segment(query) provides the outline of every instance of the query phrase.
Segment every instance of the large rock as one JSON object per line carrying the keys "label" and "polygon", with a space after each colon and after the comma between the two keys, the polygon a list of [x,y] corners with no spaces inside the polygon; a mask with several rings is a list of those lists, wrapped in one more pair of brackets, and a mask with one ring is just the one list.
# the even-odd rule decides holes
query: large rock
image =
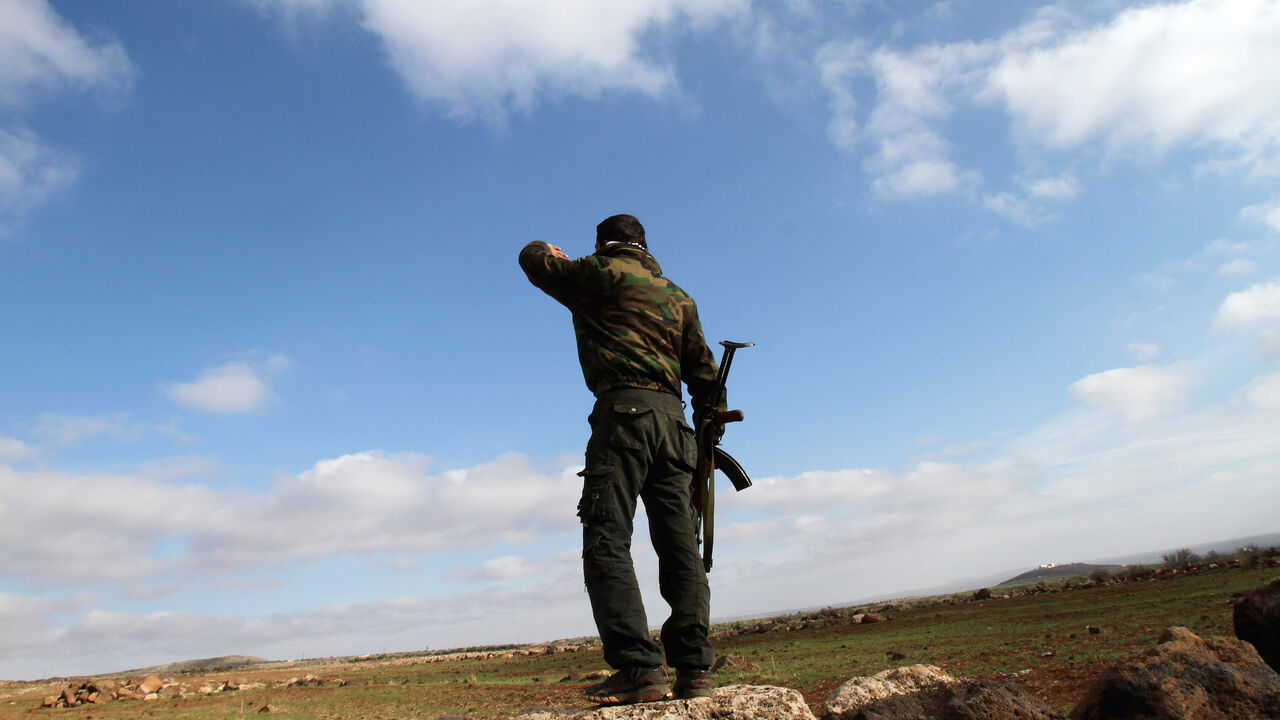
{"label": "large rock", "polygon": [[1252,644],[1257,650],[1263,659],[1272,669],[1280,671],[1280,578],[1244,594],[1235,605],[1233,615],[1234,632],[1236,637]]}
{"label": "large rock", "polygon": [[1072,711],[1070,718],[1074,720],[1224,720],[1232,719],[1280,720],[1280,676],[1264,663],[1253,646],[1235,638],[1220,637],[1201,639],[1186,628],[1172,627],[1164,632],[1157,647],[1132,654],[1104,673]]}
{"label": "large rock", "polygon": [[712,697],[689,700],[676,700],[599,708],[578,712],[539,708],[523,712],[516,716],[520,720],[666,720],[816,720],[800,693],[791,689],[768,686],[740,686],[715,688]]}
{"label": "large rock", "polygon": [[1021,687],[987,680],[956,679],[935,666],[918,665],[889,670],[870,677],[856,677],[844,683],[828,698],[824,720],[1060,720],[1062,716],[1055,712],[1040,699]]}

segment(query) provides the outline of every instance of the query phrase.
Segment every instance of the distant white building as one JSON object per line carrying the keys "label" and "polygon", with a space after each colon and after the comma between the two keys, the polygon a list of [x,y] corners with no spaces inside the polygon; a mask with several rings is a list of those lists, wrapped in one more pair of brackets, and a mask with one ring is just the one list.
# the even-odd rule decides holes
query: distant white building
{"label": "distant white building", "polygon": [[1055,563],[1050,562],[1045,564],[1039,565],[1040,569],[1050,569],[1056,567]]}

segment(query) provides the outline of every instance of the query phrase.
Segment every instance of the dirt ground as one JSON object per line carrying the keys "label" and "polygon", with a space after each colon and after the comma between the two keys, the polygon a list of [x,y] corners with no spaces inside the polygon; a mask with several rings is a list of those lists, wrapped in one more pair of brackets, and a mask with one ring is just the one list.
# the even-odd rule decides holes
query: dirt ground
{"label": "dirt ground", "polygon": [[[956,677],[985,678],[1022,685],[1065,714],[1101,674],[1126,654],[1154,646],[1164,627],[1180,624],[1203,636],[1231,635],[1231,606],[1240,593],[1273,579],[1280,570],[1269,568],[1222,568],[1162,576],[1143,581],[1091,586],[1068,584],[1041,592],[978,601],[969,596],[915,599],[874,608],[831,608],[819,612],[716,626],[713,638],[718,654],[732,661],[716,675],[718,684],[779,685],[799,690],[819,716],[829,695],[845,680],[905,665],[934,664]],[[0,720],[134,720],[158,715],[196,720],[263,712],[323,720],[406,718],[430,720],[449,714],[478,718],[508,718],[529,707],[589,708],[580,691],[591,679],[568,680],[606,669],[596,643],[582,640],[516,649],[480,649],[465,655],[410,654],[286,662],[160,674],[173,688],[168,699],[118,701],[61,708],[41,708],[42,700],[85,678],[0,683]],[[200,693],[201,684],[216,688],[228,680],[243,689]],[[869,610],[883,611],[883,621],[869,624],[858,620]],[[126,675],[107,675],[122,682]]]}

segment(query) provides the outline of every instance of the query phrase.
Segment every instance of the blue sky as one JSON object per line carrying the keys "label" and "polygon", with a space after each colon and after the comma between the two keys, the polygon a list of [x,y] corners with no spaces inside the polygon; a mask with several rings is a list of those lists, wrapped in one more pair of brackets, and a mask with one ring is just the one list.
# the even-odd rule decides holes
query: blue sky
{"label": "blue sky", "polygon": [[[665,270],[697,299],[708,338],[756,341],[735,360],[730,401],[748,415],[725,439],[757,485],[721,499],[712,587],[715,618],[853,601],[1050,562],[1085,560],[1275,531],[1280,488],[1280,3],[1247,0],[1140,3],[853,2],[714,0],[543,1],[237,0],[204,3],[0,1],[0,623],[0,677],[14,679],[109,671],[222,653],[288,658],[559,638],[593,633],[580,575],[575,507],[588,408],[567,312],[527,284],[514,259],[535,238],[587,254],[596,222],[619,211],[638,215]],[[645,585],[655,626],[664,615],[655,587]],[[647,547],[636,556],[648,583],[655,563]]]}

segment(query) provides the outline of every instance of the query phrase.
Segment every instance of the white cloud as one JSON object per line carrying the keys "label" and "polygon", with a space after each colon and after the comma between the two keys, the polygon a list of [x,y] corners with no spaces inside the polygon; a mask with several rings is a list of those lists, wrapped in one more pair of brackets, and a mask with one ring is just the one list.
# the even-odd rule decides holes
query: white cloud
{"label": "white cloud", "polygon": [[952,109],[949,92],[958,79],[986,51],[978,46],[964,44],[941,47],[928,47],[909,54],[880,50],[869,57],[869,68],[876,81],[879,101],[867,119],[865,132],[877,149],[865,165],[875,177],[873,188],[878,196],[893,198],[941,194],[969,188],[977,183],[976,172],[958,167],[950,158],[951,145],[933,126],[951,115]]}
{"label": "white cloud", "polygon": [[1016,224],[1026,227],[1031,227],[1049,220],[1051,216],[1029,203],[1023,198],[1008,191],[984,195],[984,205],[990,210]]}
{"label": "white cloud", "polygon": [[43,0],[2,0],[0,4],[0,108],[24,106],[37,96],[67,87],[81,91],[98,88],[110,91],[123,91],[132,80],[132,68],[123,47],[113,39],[93,46],[71,27]]}
{"label": "white cloud", "polygon": [[1254,379],[1243,390],[1241,394],[1244,401],[1256,408],[1267,410],[1280,410],[1280,372],[1273,372]]}
{"label": "white cloud", "polygon": [[219,522],[203,526],[194,537],[193,554],[201,565],[222,568],[251,567],[343,553],[428,553],[452,548],[481,547],[496,543],[529,543],[549,529],[571,528],[578,520],[573,513],[581,480],[569,469],[554,478],[533,471],[524,457],[509,453],[489,463],[434,475],[427,472],[429,460],[421,455],[363,452],[323,461],[304,473],[277,481],[267,496],[227,505]]}
{"label": "white cloud", "polygon": [[467,568],[455,570],[445,574],[446,579],[455,579],[469,581],[498,581],[533,575],[546,571],[550,567],[546,563],[530,560],[519,556],[509,555],[484,561],[478,568]]}
{"label": "white cloud", "polygon": [[[1280,63],[1280,17],[1273,2],[1261,0],[1194,0],[1178,3],[1151,4],[1123,10],[1107,21],[1087,27],[1071,5],[1057,4],[1043,9],[1025,24],[993,40],[898,49],[868,47],[864,41],[830,43],[814,56],[833,114],[828,129],[834,143],[848,150],[856,141],[874,148],[865,163],[877,195],[892,198],[969,191],[982,179],[956,161],[944,126],[956,110],[997,103],[1012,121],[1013,132],[1026,151],[1072,149],[1095,141],[1117,154],[1147,156],[1190,146],[1206,151],[1206,165],[1243,169],[1254,175],[1280,174]],[[1067,200],[1081,192],[1073,174],[1063,173],[1027,183],[1029,195],[1042,200]],[[987,207],[1019,223],[1038,215],[1009,193],[983,193]],[[875,101],[859,104],[855,92],[856,81],[865,76],[875,81]],[[1280,228],[1280,212],[1270,205],[1246,210],[1246,214]],[[863,122],[857,115],[862,105],[872,108]]]}
{"label": "white cloud", "polygon": [[[581,483],[572,467],[551,476],[534,471],[523,456],[509,454],[475,467],[430,474],[427,457],[366,451],[319,462],[307,472],[277,480],[265,494],[225,491],[187,482],[189,477],[210,472],[209,462],[183,461],[160,469],[150,464],[134,475],[80,475],[48,471],[20,472],[0,464],[0,560],[5,572],[40,585],[92,586],[101,582],[140,581],[185,568],[208,572],[261,569],[344,554],[386,554],[389,560],[461,548],[530,543],[547,532],[567,530],[577,525],[574,509]],[[482,567],[491,579],[534,564],[516,567],[510,559],[499,559]]]}
{"label": "white cloud", "polygon": [[142,578],[163,568],[151,552],[166,539],[210,523],[207,513],[217,512],[220,502],[218,493],[200,488],[109,474],[80,476],[50,471],[19,472],[0,466],[0,563],[8,577],[25,578],[38,585],[64,585],[85,587],[104,582]]}
{"label": "white cloud", "polygon": [[10,463],[21,462],[35,458],[40,454],[40,450],[30,446],[23,441],[17,439],[0,436],[0,463]]}
{"label": "white cloud", "polygon": [[1249,259],[1237,259],[1225,263],[1220,266],[1218,270],[1219,275],[1230,277],[1240,277],[1258,273],[1261,269],[1261,265],[1257,261]]}
{"label": "white cloud", "polygon": [[1269,323],[1280,322],[1280,282],[1273,281],[1253,285],[1244,290],[1232,293],[1224,300],[1217,312],[1213,321],[1213,328],[1224,329],[1246,328]]}
{"label": "white cloud", "polygon": [[79,163],[75,156],[50,146],[25,128],[0,128],[0,236],[8,234],[19,224],[29,211],[45,203],[53,196],[75,184],[80,174]]}
{"label": "white cloud", "polygon": [[183,406],[196,411],[214,414],[231,414],[257,411],[264,408],[274,397],[268,382],[288,365],[287,359],[279,355],[273,355],[257,361],[236,361],[203,371],[192,382],[167,384],[163,389],[172,400]]}
{"label": "white cloud", "polygon": [[1032,196],[1040,198],[1059,200],[1074,198],[1080,193],[1079,182],[1072,173],[1064,173],[1057,176],[1038,179],[1026,182],[1028,191]]}
{"label": "white cloud", "polygon": [[1097,409],[1119,409],[1127,420],[1133,422],[1159,417],[1175,409],[1183,402],[1192,378],[1185,370],[1175,367],[1160,367],[1148,365],[1142,365],[1132,368],[1118,368],[1090,375],[1072,384],[1069,389],[1070,395]]}
{"label": "white cloud", "polygon": [[1162,352],[1162,348],[1158,344],[1141,342],[1133,342],[1128,345],[1128,349],[1138,361],[1144,363],[1154,359]]}
{"label": "white cloud", "polygon": [[1046,34],[1013,33],[1005,38],[1003,55],[988,75],[989,90],[1003,99],[1023,139],[1056,147],[1070,147],[1101,138],[1113,149],[1163,153],[1180,146],[1207,144],[1229,153],[1256,172],[1279,172],[1280,127],[1274,120],[1280,109],[1280,17],[1273,2],[1264,0],[1192,0],[1188,2],[1146,5],[1121,11],[1111,22],[1078,33],[1049,26]]}
{"label": "white cloud", "polygon": [[1260,342],[1262,355],[1265,360],[1272,365],[1276,365],[1280,364],[1280,324],[1262,332]]}
{"label": "white cloud", "polygon": [[[64,90],[80,91],[99,90],[111,96],[126,91],[132,79],[132,68],[122,47],[115,40],[93,45],[65,23],[44,0],[0,0],[0,110],[17,114],[42,97]],[[42,205],[75,183],[79,179],[80,167],[77,157],[45,142],[33,132],[10,122],[0,128],[0,236],[10,234],[30,211]]]}
{"label": "white cloud", "polygon": [[[570,95],[593,98],[608,92],[635,92],[655,97],[670,96],[679,86],[671,61],[650,49],[656,45],[647,41],[650,33],[684,26],[703,27],[746,10],[745,0],[549,0],[533,3],[504,0],[437,0],[427,3],[409,3],[392,0],[359,0],[300,3],[309,8],[355,5],[364,27],[382,39],[391,65],[414,97],[441,107],[451,116],[500,122],[510,110],[527,111],[543,99]],[[297,9],[297,0],[278,2],[279,7]]]}
{"label": "white cloud", "polygon": [[815,57],[821,77],[821,83],[830,96],[831,118],[827,127],[827,134],[833,143],[846,150],[854,150],[859,140],[859,123],[856,116],[858,105],[856,97],[850,88],[853,79],[865,71],[867,49],[861,41],[842,44],[829,44],[819,49]]}
{"label": "white cloud", "polygon": [[122,415],[111,418],[103,417],[70,416],[53,413],[49,413],[41,416],[31,433],[45,445],[58,448],[75,446],[87,439],[104,436],[122,436],[138,433],[138,428],[130,426]]}
{"label": "white cloud", "polygon": [[1276,233],[1280,233],[1280,196],[1267,202],[1243,208],[1240,212],[1240,218],[1263,224]]}

